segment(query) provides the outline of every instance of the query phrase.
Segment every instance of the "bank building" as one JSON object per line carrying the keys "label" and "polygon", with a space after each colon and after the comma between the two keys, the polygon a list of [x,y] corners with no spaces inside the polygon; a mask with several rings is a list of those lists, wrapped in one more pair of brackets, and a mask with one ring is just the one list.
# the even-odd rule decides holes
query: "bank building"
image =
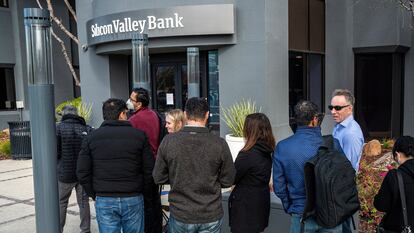
{"label": "bank building", "polygon": [[[229,106],[242,99],[252,99],[269,116],[277,141],[292,134],[293,119],[292,107],[302,98],[315,102],[326,115],[322,126],[324,134],[330,133],[334,123],[327,108],[333,89],[346,88],[352,90],[356,95],[355,117],[368,137],[394,137],[404,134],[414,135],[414,86],[413,15],[395,1],[361,0],[195,0],[191,1],[171,0],[148,1],[138,0],[75,0],[69,1],[76,11],[77,21],[73,18],[63,1],[54,1],[54,13],[68,29],[78,37],[79,45],[73,42],[54,25],[54,30],[65,42],[72,63],[81,80],[81,87],[75,85],[58,43],[53,39],[53,67],[56,104],[82,95],[84,102],[93,103],[93,111],[90,123],[97,128],[102,121],[101,105],[103,101],[111,97],[127,99],[131,88],[138,85],[133,71],[136,64],[134,57],[134,41],[148,49],[147,64],[148,81],[139,84],[151,89],[151,106],[160,112],[175,108],[183,108],[190,91],[209,99],[211,117],[209,123],[212,130],[223,137],[229,130],[220,118],[220,108]],[[0,0],[0,129],[7,128],[7,121],[29,120],[30,113],[27,90],[27,72],[23,8],[38,8],[36,0]],[[196,55],[199,81],[193,83],[188,81],[189,58]]]}

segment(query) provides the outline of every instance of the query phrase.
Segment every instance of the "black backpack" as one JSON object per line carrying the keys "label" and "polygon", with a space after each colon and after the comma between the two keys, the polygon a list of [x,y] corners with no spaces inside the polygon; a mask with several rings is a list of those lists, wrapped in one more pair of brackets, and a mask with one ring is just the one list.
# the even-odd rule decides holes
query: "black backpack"
{"label": "black backpack", "polygon": [[306,196],[307,198],[304,211],[302,218],[302,227],[304,222],[309,216],[313,216],[318,224],[327,229],[333,228],[342,223],[360,209],[360,205],[358,197],[358,193],[356,183],[356,174],[350,162],[343,152],[334,149],[334,138],[330,135],[324,137],[324,144],[318,150],[317,155],[305,163],[304,169]]}

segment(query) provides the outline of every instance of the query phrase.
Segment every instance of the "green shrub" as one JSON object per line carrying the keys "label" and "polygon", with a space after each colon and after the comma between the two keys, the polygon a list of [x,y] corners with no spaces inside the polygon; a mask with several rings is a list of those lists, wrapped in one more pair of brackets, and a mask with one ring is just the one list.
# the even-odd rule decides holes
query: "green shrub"
{"label": "green shrub", "polygon": [[381,141],[382,148],[385,149],[392,149],[392,148],[394,145],[394,140],[392,139],[383,138]]}
{"label": "green shrub", "polygon": [[64,106],[68,105],[72,105],[78,109],[78,114],[85,119],[85,121],[89,122],[92,111],[92,104],[90,103],[83,103],[81,97],[78,97],[78,98],[60,103],[55,109],[56,120],[59,122],[62,116],[62,110]]}
{"label": "green shrub", "polygon": [[223,120],[229,128],[231,132],[232,135],[236,137],[243,137],[243,128],[246,116],[253,113],[260,112],[261,108],[258,109],[255,104],[256,103],[249,100],[243,100],[227,108],[222,108],[221,110],[222,114],[222,118]]}
{"label": "green shrub", "polygon": [[0,153],[1,155],[9,157],[11,154],[11,145],[9,140],[3,140],[5,141],[0,141]]}

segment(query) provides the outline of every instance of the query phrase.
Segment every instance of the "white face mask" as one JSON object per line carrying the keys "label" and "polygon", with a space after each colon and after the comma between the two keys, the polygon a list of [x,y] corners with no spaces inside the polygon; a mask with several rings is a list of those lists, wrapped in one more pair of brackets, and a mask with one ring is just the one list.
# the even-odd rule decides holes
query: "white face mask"
{"label": "white face mask", "polygon": [[126,102],[127,108],[130,110],[134,110],[134,106],[131,100],[129,98]]}

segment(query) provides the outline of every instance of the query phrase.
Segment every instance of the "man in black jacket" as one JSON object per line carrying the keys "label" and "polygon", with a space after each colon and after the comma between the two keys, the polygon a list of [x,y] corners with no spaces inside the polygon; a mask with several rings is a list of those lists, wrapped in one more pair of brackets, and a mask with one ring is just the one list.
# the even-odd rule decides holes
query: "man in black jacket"
{"label": "man in black jacket", "polygon": [[60,224],[61,232],[63,232],[63,228],[65,224],[68,201],[74,187],[76,191],[77,202],[79,206],[80,216],[81,221],[80,226],[81,233],[90,232],[90,214],[89,199],[85,194],[82,187],[79,183],[76,177],[76,163],[81,146],[82,141],[91,130],[91,127],[86,124],[84,119],[78,115],[77,109],[73,105],[68,105],[63,108],[63,116],[60,123],[58,123],[56,127],[57,145],[58,167],[58,180],[60,209]]}
{"label": "man in black jacket", "polygon": [[146,135],[141,131],[132,127],[127,120],[127,108],[126,104],[123,100],[115,99],[108,99],[103,105],[103,115],[104,121],[100,127],[89,135],[84,142],[78,160],[77,175],[87,194],[96,200],[95,206],[97,219],[100,232],[122,232],[127,233],[144,232],[144,207],[143,194],[146,195],[152,190],[148,190],[149,185],[152,181],[151,175],[154,164],[154,159]]}

